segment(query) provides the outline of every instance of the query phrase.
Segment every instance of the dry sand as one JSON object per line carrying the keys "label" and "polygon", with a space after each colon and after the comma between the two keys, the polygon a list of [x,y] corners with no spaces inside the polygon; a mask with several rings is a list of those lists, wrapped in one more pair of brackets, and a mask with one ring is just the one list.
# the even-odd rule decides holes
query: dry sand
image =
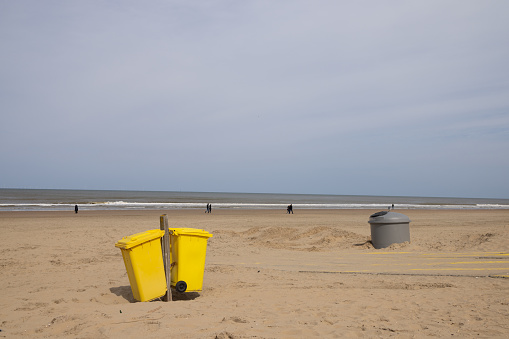
{"label": "dry sand", "polygon": [[[216,210],[210,215],[201,210],[129,211],[37,212],[0,212],[0,337],[126,338],[291,338],[396,337],[401,338],[444,337],[508,338],[509,332],[509,210],[454,211],[432,210],[401,210],[411,218],[411,243],[393,245],[385,249],[374,249],[369,242],[370,232],[368,221],[371,210],[296,210],[294,216],[273,210]],[[159,215],[167,212],[171,227],[191,227],[205,229],[214,235],[208,242],[203,293],[174,294],[174,302],[134,302],[121,253],[114,245],[121,237],[159,227]]]}

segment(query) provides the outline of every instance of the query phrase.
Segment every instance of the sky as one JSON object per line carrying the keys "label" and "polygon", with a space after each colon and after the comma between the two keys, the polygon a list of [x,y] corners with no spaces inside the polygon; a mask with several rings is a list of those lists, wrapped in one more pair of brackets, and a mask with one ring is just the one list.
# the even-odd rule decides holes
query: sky
{"label": "sky", "polygon": [[453,197],[509,198],[509,2],[500,0],[402,1],[252,1],[213,0],[209,1],[0,1],[0,188],[116,189],[135,190]]}

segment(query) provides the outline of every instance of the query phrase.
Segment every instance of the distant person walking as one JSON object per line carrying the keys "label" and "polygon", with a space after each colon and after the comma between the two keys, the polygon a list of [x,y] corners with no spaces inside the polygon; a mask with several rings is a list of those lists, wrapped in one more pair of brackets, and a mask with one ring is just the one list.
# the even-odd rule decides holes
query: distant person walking
{"label": "distant person walking", "polygon": [[293,213],[293,204],[290,204],[290,211],[292,215]]}
{"label": "distant person walking", "polygon": [[78,213],[78,205],[76,204],[74,209],[76,214]]}
{"label": "distant person walking", "polygon": [[291,204],[287,206],[287,214],[291,214],[289,213],[293,214],[293,208],[292,204]]}
{"label": "distant person walking", "polygon": [[209,202],[207,205],[206,212],[204,213],[211,213],[212,207],[212,206]]}

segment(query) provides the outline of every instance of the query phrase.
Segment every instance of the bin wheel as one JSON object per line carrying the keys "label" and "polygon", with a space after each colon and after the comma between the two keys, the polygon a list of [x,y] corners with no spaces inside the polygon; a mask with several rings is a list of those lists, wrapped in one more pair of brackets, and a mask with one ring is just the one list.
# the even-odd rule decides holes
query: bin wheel
{"label": "bin wheel", "polygon": [[186,291],[187,289],[187,283],[184,281],[178,281],[175,286],[176,291],[180,293],[182,293]]}

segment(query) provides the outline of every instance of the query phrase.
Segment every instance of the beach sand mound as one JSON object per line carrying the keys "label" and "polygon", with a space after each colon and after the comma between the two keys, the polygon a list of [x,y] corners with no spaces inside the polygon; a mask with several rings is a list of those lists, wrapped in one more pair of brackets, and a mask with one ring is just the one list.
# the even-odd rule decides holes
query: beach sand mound
{"label": "beach sand mound", "polygon": [[[370,237],[353,232],[338,228],[325,226],[313,226],[300,228],[276,226],[269,227],[252,227],[245,231],[219,230],[213,231],[214,235],[213,241],[219,241],[229,244],[229,249],[237,249],[247,246],[276,249],[319,252],[351,249],[374,250]],[[440,237],[435,236],[426,238],[419,237],[417,234],[412,237],[410,242],[396,243],[383,249],[387,251],[409,250],[414,251],[428,251],[433,250],[454,252],[468,249],[473,250],[489,250],[501,240],[501,236],[493,232],[480,232],[471,234],[444,234]]]}
{"label": "beach sand mound", "polygon": [[411,237],[412,245],[412,250],[435,251],[445,251],[452,252],[468,250],[473,251],[475,250],[480,251],[489,251],[501,246],[504,247],[504,237],[500,234],[492,232],[482,232],[467,234],[451,234],[444,232],[444,233],[421,239],[416,236]]}
{"label": "beach sand mound", "polygon": [[320,226],[298,228],[274,226],[272,227],[252,227],[245,231],[235,232],[236,231],[218,229],[213,231],[214,236],[211,240],[229,244],[228,248],[236,248],[250,246],[261,248],[281,249],[303,251],[329,251],[333,249],[342,249],[357,248],[368,249],[373,248],[370,241],[370,238],[359,234],[332,227]]}
{"label": "beach sand mound", "polygon": [[266,247],[276,249],[281,249],[305,251],[321,251],[330,250],[336,248],[351,248],[360,243],[362,244],[367,243],[369,239],[364,236],[351,232],[336,228],[323,226],[316,226],[299,229],[288,227],[259,227],[253,228],[241,233],[242,237],[248,241],[252,245],[259,247]]}

